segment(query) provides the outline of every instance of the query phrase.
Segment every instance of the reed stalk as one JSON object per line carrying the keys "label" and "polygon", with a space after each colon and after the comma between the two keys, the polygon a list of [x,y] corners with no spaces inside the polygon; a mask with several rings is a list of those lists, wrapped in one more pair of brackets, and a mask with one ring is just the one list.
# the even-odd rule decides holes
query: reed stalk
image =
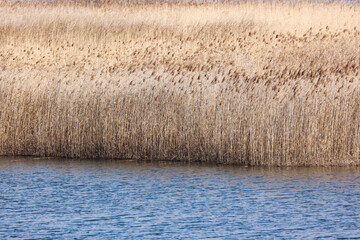
{"label": "reed stalk", "polygon": [[230,164],[279,166],[360,165],[360,28],[360,5],[339,3],[317,4],[306,2],[296,3],[250,2],[219,4],[123,4],[105,3],[96,5],[68,3],[56,4],[2,2],[0,6],[0,155],[27,155],[48,157],[85,158],[126,158],[152,160],[176,160],[213,162]]}

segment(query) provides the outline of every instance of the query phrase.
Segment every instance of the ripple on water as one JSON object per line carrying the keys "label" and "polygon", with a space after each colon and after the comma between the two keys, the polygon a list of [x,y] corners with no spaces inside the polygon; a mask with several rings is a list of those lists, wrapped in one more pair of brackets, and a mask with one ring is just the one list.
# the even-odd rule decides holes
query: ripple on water
{"label": "ripple on water", "polygon": [[17,238],[107,239],[124,237],[137,239],[164,238],[179,238],[183,239],[216,238],[236,239],[241,238],[345,238],[360,237],[360,168],[248,168],[165,162],[155,163],[128,161],[105,161],[14,158],[1,158],[0,163],[0,239]]}

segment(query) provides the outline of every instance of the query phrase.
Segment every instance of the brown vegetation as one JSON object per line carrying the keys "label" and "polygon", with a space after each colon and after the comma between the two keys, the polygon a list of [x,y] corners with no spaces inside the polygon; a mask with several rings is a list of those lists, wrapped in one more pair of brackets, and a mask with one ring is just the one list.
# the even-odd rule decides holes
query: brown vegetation
{"label": "brown vegetation", "polygon": [[180,160],[259,165],[335,165],[360,164],[360,31],[360,5],[295,3],[250,3],[203,5],[150,4],[146,5],[79,5],[19,4],[1,3],[0,8],[0,155],[27,155],[88,158],[127,158],[161,160]]}

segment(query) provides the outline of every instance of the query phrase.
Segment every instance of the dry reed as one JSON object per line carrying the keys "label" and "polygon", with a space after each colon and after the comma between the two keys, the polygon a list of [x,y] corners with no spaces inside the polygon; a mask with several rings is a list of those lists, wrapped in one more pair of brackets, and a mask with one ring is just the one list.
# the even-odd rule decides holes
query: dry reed
{"label": "dry reed", "polygon": [[360,160],[360,31],[360,5],[296,3],[247,3],[234,4],[192,5],[161,4],[93,5],[22,3],[0,3],[0,155],[26,155],[87,158],[132,158],[136,159],[197,161],[252,165],[306,166],[315,165],[358,165]]}

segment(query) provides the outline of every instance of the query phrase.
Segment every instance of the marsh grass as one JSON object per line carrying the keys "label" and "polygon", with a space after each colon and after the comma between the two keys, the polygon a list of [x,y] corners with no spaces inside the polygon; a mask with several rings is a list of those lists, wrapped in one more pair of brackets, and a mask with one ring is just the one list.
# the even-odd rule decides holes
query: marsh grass
{"label": "marsh grass", "polygon": [[167,4],[87,5],[76,4],[0,3],[0,155],[26,155],[86,158],[128,158],[154,160],[184,160],[249,165],[278,165],[282,166],[337,165],[360,164],[360,30],[360,9],[358,5],[297,3],[249,3],[202,5]]}

